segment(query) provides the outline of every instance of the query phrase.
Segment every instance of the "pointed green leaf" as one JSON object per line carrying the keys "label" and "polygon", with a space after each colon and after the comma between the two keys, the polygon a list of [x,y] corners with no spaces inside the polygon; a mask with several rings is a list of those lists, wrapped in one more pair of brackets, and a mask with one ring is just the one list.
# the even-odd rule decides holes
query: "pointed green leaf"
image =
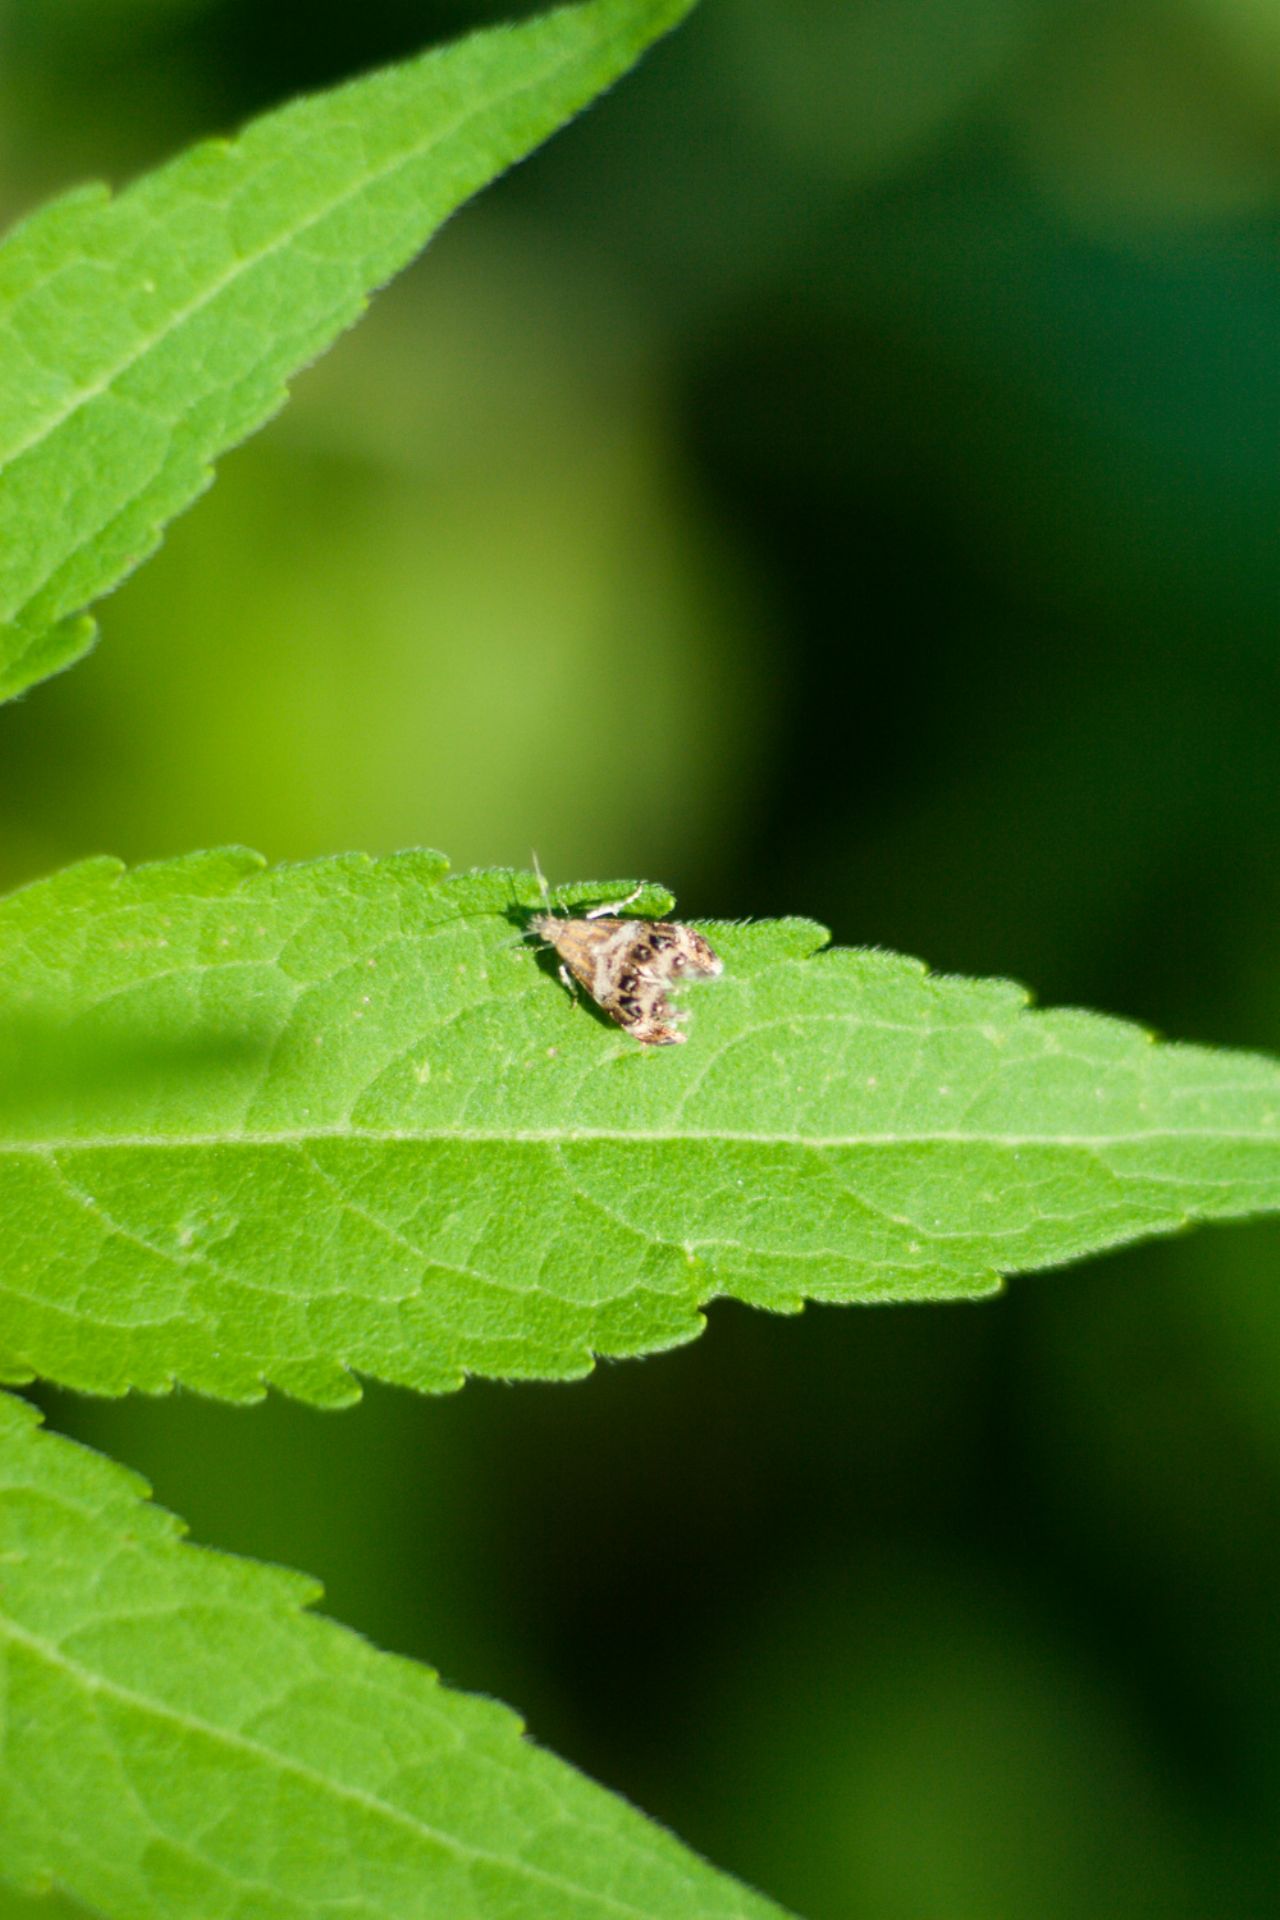
{"label": "pointed green leaf", "polygon": [[272,1920],[507,1920],[780,1920],[780,1910],[708,1867],[632,1809],[524,1739],[517,1718],[500,1704],[446,1690],[429,1670],[375,1651],[353,1634],[305,1611],[318,1591],[300,1576],[190,1547],[136,1477],[80,1447],[38,1431],[31,1408],[0,1394],[0,1881],[34,1889],[52,1878],[95,1911],[124,1920],[207,1920],[213,1915],[272,1916]]}
{"label": "pointed green leaf", "polygon": [[[267,1381],[315,1401],[351,1397],[351,1370],[430,1390],[456,1385],[463,1375],[574,1376],[598,1354],[636,1354],[691,1338],[716,1294],[784,1311],[815,1300],[936,1299],[994,1289],[1000,1275],[1046,1267],[1134,1237],[1280,1206],[1280,1066],[1262,1058],[1156,1043],[1141,1029],[1084,1012],[1029,1010],[1015,985],[931,977],[919,963],[884,953],[823,949],[823,930],[801,920],[707,929],[725,961],[724,977],[687,988],[688,1045],[648,1050],[569,995],[522,929],[539,896],[533,876],[495,871],[446,879],[441,856],[349,857],[266,871],[255,856],[231,850],[138,869],[92,861],[0,902],[0,1369],[93,1390],[161,1389],[177,1378],[211,1393],[251,1398]],[[617,884],[577,892],[586,903],[626,889]]]}
{"label": "pointed green leaf", "polygon": [[159,541],[163,527],[210,483],[210,463],[282,406],[288,380],[358,317],[369,293],[405,265],[458,205],[544,139],[627,68],[647,45],[685,14],[694,0],[590,0],[517,26],[494,29],[269,114],[234,140],[204,143],[112,199],[98,188],[80,189],[32,217],[0,247],[0,700],[73,662],[92,641],[80,610],[116,585]]}

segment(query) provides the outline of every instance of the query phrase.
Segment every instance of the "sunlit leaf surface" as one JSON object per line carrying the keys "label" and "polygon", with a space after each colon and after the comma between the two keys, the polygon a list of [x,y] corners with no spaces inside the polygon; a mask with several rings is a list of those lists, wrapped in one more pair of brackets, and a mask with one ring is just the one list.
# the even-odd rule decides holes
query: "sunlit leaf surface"
{"label": "sunlit leaf surface", "polygon": [[[939,1299],[991,1290],[999,1279],[1202,1218],[1257,1212],[1280,1204],[1280,1068],[1263,1058],[1156,1043],[1141,1029],[1080,1011],[1031,1011],[1015,985],[931,977],[919,963],[886,953],[823,949],[823,930],[804,920],[709,927],[725,976],[686,989],[687,1045],[647,1050],[568,993],[524,929],[539,896],[533,876],[500,871],[446,878],[441,856],[347,857],[273,870],[233,849],[125,872],[108,860],[87,863],[0,901],[0,1350],[5,1371],[107,1392],[183,1381],[211,1393],[251,1398],[268,1382],[320,1402],[351,1397],[354,1371],[430,1390],[456,1385],[467,1371],[510,1377],[581,1374],[598,1354],[638,1354],[693,1337],[716,1294],[784,1311],[813,1300]],[[562,893],[583,906],[626,890],[617,881]],[[637,909],[664,910],[669,897],[652,889]]]}
{"label": "sunlit leaf surface", "polygon": [[708,1867],[632,1809],[528,1742],[506,1707],[442,1688],[429,1670],[375,1651],[353,1634],[305,1611],[318,1592],[303,1577],[190,1547],[132,1474],[66,1441],[39,1433],[29,1407],[0,1394],[0,1881],[35,1888],[52,1877],[96,1911],[123,1920],[252,1920],[487,1920],[496,1914],[550,1920],[768,1920],[780,1910]]}
{"label": "sunlit leaf surface", "polygon": [[206,142],[112,199],[102,188],[80,189],[32,217],[0,249],[0,700],[78,659],[93,639],[80,610],[114,586],[158,543],[164,525],[209,483],[211,462],[281,407],[289,379],[357,318],[369,293],[404,266],[459,204],[535,146],[626,69],[646,45],[686,13],[692,0],[591,0],[515,26],[493,29],[266,115],[233,141]]}

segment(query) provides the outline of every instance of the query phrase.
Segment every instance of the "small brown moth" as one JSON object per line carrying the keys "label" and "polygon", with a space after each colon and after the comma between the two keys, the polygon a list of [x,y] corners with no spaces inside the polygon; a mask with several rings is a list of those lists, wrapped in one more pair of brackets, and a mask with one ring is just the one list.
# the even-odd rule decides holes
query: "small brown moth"
{"label": "small brown moth", "polygon": [[717,977],[724,964],[701,934],[679,922],[619,917],[620,912],[644,891],[639,887],[625,899],[595,907],[581,917],[565,917],[552,912],[540,870],[546,910],[530,919],[529,930],[552,946],[560,957],[560,975],[566,986],[581,985],[602,1010],[643,1045],[670,1045],[687,1040],[676,1024],[684,1016],[672,1007],[666,994],[687,979]]}

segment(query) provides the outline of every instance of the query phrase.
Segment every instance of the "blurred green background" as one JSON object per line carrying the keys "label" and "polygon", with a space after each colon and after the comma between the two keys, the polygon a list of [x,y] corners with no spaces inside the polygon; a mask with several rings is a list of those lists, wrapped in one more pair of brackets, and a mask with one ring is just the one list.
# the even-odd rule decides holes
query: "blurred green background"
{"label": "blurred green background", "polygon": [[[278,858],[428,843],[466,866],[540,859],[555,880],[640,873],[672,884],[689,915],[814,914],[843,942],[905,948],[940,969],[1018,976],[1044,999],[1103,1007],[1189,1039],[1280,1049],[1280,453],[1274,213],[1280,128],[1280,13],[1271,0],[711,0],[605,102],[459,217],[319,368],[102,614],[103,643],[86,664],[0,712],[0,884],[103,850],[137,861],[236,839]],[[139,1465],[201,1541],[296,1564],[323,1577],[335,1616],[521,1708],[538,1737],[812,1920],[1260,1920],[1280,1909],[1280,1234],[1274,1224],[1205,1232],[1014,1284],[1005,1299],[971,1307],[816,1311],[782,1322],[721,1304],[694,1347],[564,1388],[475,1384],[436,1404],[375,1388],[349,1413],[44,1396],[53,1422]],[[0,0],[0,206],[8,218],[88,174],[123,180],[183,143],[304,90],[501,14],[491,0],[271,8],[258,0]]]}

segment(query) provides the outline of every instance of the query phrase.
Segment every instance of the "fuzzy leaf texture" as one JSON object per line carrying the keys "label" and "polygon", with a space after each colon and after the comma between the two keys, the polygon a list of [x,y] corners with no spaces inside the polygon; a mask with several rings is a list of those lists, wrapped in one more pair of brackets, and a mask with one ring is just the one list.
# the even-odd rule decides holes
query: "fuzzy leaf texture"
{"label": "fuzzy leaf texture", "polygon": [[428,1669],[374,1650],[354,1634],[305,1611],[318,1592],[301,1576],[188,1546],[136,1477],[73,1443],[37,1431],[31,1408],[0,1394],[0,1881],[35,1890],[51,1879],[112,1920],[337,1920],[783,1920],[779,1909],[707,1866],[642,1816],[527,1740],[508,1708],[443,1688]]}
{"label": "fuzzy leaf texture", "polygon": [[[725,976],[686,989],[688,1045],[648,1050],[568,994],[522,929],[539,897],[533,876],[500,871],[446,878],[442,856],[347,857],[272,869],[234,849],[136,869],[89,861],[0,902],[0,1372],[96,1391],[161,1390],[177,1379],[210,1394],[251,1399],[267,1384],[331,1405],[355,1396],[355,1373],[435,1391],[466,1375],[567,1377],[589,1370],[594,1356],[661,1350],[696,1334],[703,1304],[719,1294],[780,1311],[817,1301],[945,1299],[1194,1220],[1280,1206],[1280,1066],[1264,1058],[1158,1043],[1139,1028],[1081,1011],[1032,1011],[1014,984],[931,977],[919,963],[886,953],[824,949],[824,930],[806,921],[708,926]],[[580,907],[627,890],[616,883],[559,894]],[[664,911],[670,897],[653,889],[635,910]]]}
{"label": "fuzzy leaf texture", "polygon": [[9,698],[83,655],[94,635],[83,608],[116,585],[158,544],[164,526],[210,483],[210,462],[280,409],[288,381],[360,315],[368,294],[405,265],[458,205],[539,143],[625,70],[650,43],[688,11],[694,0],[593,0],[515,26],[492,29],[262,117],[235,140],[203,143],[114,198],[96,186],[75,191],[32,217],[0,247],[0,699]]}

